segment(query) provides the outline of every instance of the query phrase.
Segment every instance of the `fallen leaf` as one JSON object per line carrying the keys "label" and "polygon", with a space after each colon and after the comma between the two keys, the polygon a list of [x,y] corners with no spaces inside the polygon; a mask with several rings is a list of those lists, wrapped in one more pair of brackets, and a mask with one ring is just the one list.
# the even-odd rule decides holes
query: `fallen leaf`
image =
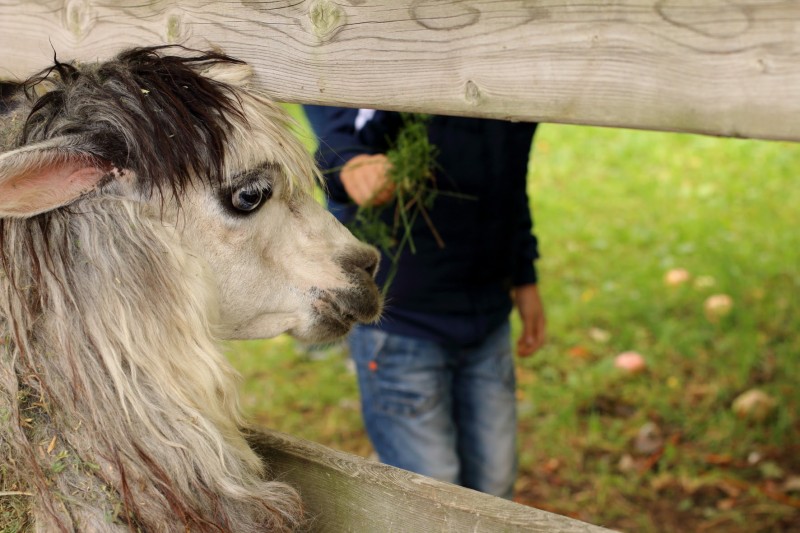
{"label": "fallen leaf", "polygon": [[721,466],[729,465],[735,460],[732,456],[728,454],[709,454],[705,456],[705,461],[710,464]]}
{"label": "fallen leaf", "polygon": [[591,339],[596,342],[603,344],[607,343],[611,338],[611,333],[605,330],[595,327],[589,328],[588,334]]}
{"label": "fallen leaf", "polygon": [[50,454],[54,450],[56,443],[57,436],[54,436],[53,437],[49,444],[47,448],[47,453]]}
{"label": "fallen leaf", "polygon": [[736,500],[733,498],[727,498],[717,501],[716,507],[720,510],[730,510],[734,508],[736,504]]}
{"label": "fallen leaf", "polygon": [[800,509],[800,499],[788,496],[775,488],[775,484],[771,482],[768,482],[758,488],[766,496],[780,503]]}
{"label": "fallen leaf", "polygon": [[762,454],[758,451],[754,451],[749,453],[747,459],[748,464],[753,465],[755,465],[759,463],[763,458]]}
{"label": "fallen leaf", "polygon": [[621,472],[626,473],[633,471],[636,467],[636,462],[634,458],[629,454],[624,454],[620,459],[617,466]]}
{"label": "fallen leaf", "polygon": [[562,466],[561,461],[557,458],[550,458],[542,465],[542,469],[545,473],[550,474],[557,472]]}
{"label": "fallen leaf", "polygon": [[730,313],[733,307],[733,300],[729,295],[723,294],[719,294],[708,297],[704,304],[704,309],[706,317],[711,323],[718,323],[722,318]]}
{"label": "fallen leaf", "polygon": [[766,479],[773,480],[779,479],[784,476],[784,472],[782,468],[776,463],[772,461],[764,461],[759,467],[759,471],[762,477]]}
{"label": "fallen leaf", "polygon": [[718,487],[729,497],[732,499],[739,497],[743,491],[741,484],[736,483],[730,480],[723,479],[717,483]]}
{"label": "fallen leaf", "polygon": [[653,422],[646,422],[638,431],[634,441],[634,451],[641,455],[649,455],[654,453],[663,447],[664,439],[660,427]]}
{"label": "fallen leaf", "polygon": [[782,487],[784,492],[796,492],[800,493],[800,476],[790,476],[785,482]]}
{"label": "fallen leaf", "polygon": [[582,346],[574,346],[568,350],[568,354],[572,357],[578,359],[586,359],[590,355],[590,351],[586,348]]}
{"label": "fallen leaf", "polygon": [[776,400],[760,389],[750,389],[737,397],[732,403],[732,411],[740,418],[761,422],[767,419],[772,413],[777,405]]}

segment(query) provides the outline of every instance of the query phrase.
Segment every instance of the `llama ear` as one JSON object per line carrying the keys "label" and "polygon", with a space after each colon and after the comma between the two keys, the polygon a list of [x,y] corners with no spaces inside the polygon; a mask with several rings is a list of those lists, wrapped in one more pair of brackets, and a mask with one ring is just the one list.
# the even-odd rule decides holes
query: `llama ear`
{"label": "llama ear", "polygon": [[27,218],[68,204],[96,188],[102,178],[111,172],[103,163],[90,155],[81,151],[67,138],[58,138],[17,149],[0,155],[0,217]]}

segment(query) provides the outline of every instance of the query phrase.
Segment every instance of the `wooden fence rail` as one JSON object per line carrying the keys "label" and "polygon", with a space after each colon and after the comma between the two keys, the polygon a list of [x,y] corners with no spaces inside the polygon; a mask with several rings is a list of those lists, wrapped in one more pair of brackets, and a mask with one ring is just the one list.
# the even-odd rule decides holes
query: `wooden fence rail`
{"label": "wooden fence rail", "polygon": [[[255,66],[257,82],[279,100],[286,101],[564,123],[573,123],[800,141],[800,0],[598,0],[590,3],[565,0],[311,0],[284,1],[70,0],[0,0],[0,79],[22,79],[48,65],[56,51],[60,60],[95,61],[132,46],[178,43],[195,48],[216,47]],[[602,532],[601,528],[435,481],[275,433],[255,435],[253,442],[278,476],[296,485],[302,492],[316,531],[425,531],[525,531]]]}
{"label": "wooden fence rail", "polygon": [[405,533],[409,532],[430,533],[501,533],[609,533],[610,530],[445,483],[328,448],[284,434],[271,432],[255,434],[250,443],[265,459],[275,476],[299,488],[311,519],[310,531],[321,533]]}
{"label": "wooden fence rail", "polygon": [[61,59],[97,60],[125,47],[173,42],[201,48],[215,46],[256,66],[257,80],[279,100],[529,120],[705,133],[725,136],[800,140],[800,2],[787,0],[605,0],[578,3],[567,0],[424,0],[188,1],[0,0],[0,77],[23,78],[49,61],[55,49]]}

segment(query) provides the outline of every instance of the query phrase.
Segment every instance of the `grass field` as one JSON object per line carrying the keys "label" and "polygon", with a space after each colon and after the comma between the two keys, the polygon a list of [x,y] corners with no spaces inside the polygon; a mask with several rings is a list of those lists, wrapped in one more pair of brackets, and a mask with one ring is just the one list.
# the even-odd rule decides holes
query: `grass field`
{"label": "grass field", "polygon": [[[800,291],[800,145],[621,130],[545,125],[537,134],[529,184],[541,252],[540,279],[549,319],[549,344],[540,354],[518,362],[521,473],[517,487],[519,502],[627,531],[800,531]],[[358,391],[344,349],[309,350],[284,337],[269,341],[231,343],[229,357],[242,374],[243,405],[253,421],[362,456],[371,453],[358,413]],[[736,396],[756,387],[776,401],[774,407],[761,422],[735,415],[731,407]],[[634,350],[645,358],[647,369],[636,375],[614,368],[615,355]],[[728,314],[709,320],[703,304],[711,295],[727,295],[733,304]],[[689,279],[673,285],[664,282],[667,271],[685,268]]]}

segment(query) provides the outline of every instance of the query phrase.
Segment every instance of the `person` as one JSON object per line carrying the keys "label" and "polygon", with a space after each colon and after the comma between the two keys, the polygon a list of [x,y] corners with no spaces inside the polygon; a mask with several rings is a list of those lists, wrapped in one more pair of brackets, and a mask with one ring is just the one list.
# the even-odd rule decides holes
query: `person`
{"label": "person", "polygon": [[[536,124],[432,115],[427,123],[428,138],[438,151],[433,171],[437,193],[426,217],[418,216],[411,230],[413,245],[400,250],[396,273],[388,288],[384,313],[379,323],[357,326],[347,339],[357,371],[363,417],[367,433],[380,460],[387,464],[505,498],[511,498],[517,471],[515,377],[509,318],[513,300],[519,310],[523,331],[515,347],[520,356],[529,356],[545,342],[545,316],[538,290],[534,261],[539,258],[526,189],[528,160]],[[326,178],[329,210],[345,225],[352,221],[359,206],[392,205],[394,189],[387,175],[389,165],[386,154],[404,123],[399,113],[306,105],[305,112],[320,144],[316,156]],[[377,280],[382,285],[392,269],[391,259],[384,249]],[[390,225],[394,221],[395,209],[387,208],[381,214]]]}

